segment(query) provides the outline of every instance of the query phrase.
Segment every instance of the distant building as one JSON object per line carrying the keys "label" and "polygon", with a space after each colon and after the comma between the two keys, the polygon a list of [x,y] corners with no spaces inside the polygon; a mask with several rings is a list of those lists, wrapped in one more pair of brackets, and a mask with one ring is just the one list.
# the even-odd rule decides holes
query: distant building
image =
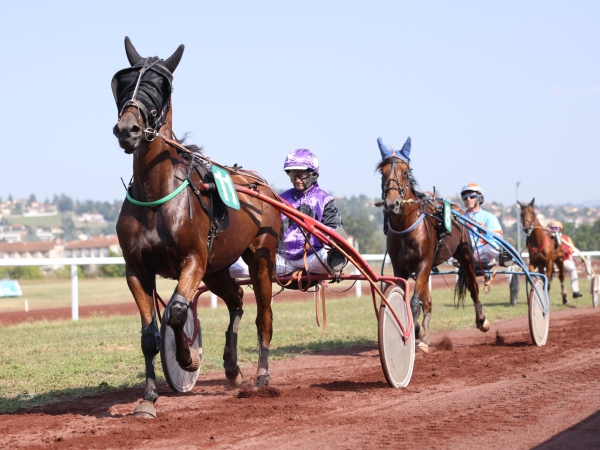
{"label": "distant building", "polygon": [[42,258],[59,258],[64,256],[64,246],[51,241],[47,242],[26,242],[4,243],[0,243],[0,258],[5,259],[11,258],[14,259]]}
{"label": "distant building", "polygon": [[111,251],[118,254],[121,252],[117,237],[93,237],[84,241],[72,241],[65,244],[60,238],[53,241],[37,242],[16,242],[12,243],[0,242],[0,258],[5,259],[12,258],[16,259],[31,258],[44,258],[103,257],[108,256]]}
{"label": "distant building", "polygon": [[105,237],[102,236],[98,237],[92,237],[86,240],[68,242],[65,246],[64,251],[64,256],[68,258],[73,257],[103,257],[108,256],[109,252],[120,253],[120,248],[117,237]]}
{"label": "distant building", "polygon": [[76,222],[84,222],[101,223],[105,223],[106,221],[102,215],[101,214],[91,213],[84,213],[79,216],[76,216],[75,219]]}

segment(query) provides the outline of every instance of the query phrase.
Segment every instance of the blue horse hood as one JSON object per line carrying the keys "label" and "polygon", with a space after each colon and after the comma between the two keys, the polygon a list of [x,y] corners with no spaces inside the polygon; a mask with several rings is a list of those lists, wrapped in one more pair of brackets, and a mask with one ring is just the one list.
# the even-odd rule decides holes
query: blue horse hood
{"label": "blue horse hood", "polygon": [[399,151],[394,149],[383,142],[381,137],[378,138],[377,141],[381,154],[383,160],[384,159],[393,156],[399,157],[409,164],[411,158],[409,157],[411,150],[411,140],[410,136],[409,136],[403,146]]}

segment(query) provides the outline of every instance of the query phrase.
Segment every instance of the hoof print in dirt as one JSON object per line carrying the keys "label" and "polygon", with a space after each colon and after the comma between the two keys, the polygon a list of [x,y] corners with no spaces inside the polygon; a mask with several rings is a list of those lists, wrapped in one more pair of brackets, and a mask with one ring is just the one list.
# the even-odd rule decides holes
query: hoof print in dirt
{"label": "hoof print in dirt", "polygon": [[251,389],[245,388],[240,390],[237,395],[237,399],[250,398],[277,398],[281,395],[280,391],[276,388],[267,386],[260,388],[255,388]]}

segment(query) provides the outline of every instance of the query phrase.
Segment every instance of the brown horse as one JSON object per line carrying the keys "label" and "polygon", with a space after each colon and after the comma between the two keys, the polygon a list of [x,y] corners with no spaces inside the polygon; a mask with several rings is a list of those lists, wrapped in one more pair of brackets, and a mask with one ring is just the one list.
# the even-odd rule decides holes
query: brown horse
{"label": "brown horse", "polygon": [[[475,261],[469,232],[466,228],[452,219],[451,231],[442,237],[444,224],[440,224],[439,215],[441,202],[433,196],[424,194],[416,190],[416,181],[409,166],[410,137],[400,152],[393,150],[378,139],[383,160],[375,168],[380,171],[382,178],[381,184],[385,225],[387,229],[387,248],[393,268],[395,276],[407,279],[413,272],[415,276],[415,291],[411,299],[411,306],[415,327],[415,334],[420,340],[419,346],[427,352],[429,340],[432,303],[428,283],[432,268],[453,257],[458,261],[460,268],[457,289],[459,300],[463,299],[468,288],[475,307],[477,328],[484,332],[489,330],[490,325],[485,317],[478,297],[479,289],[476,277]],[[421,328],[417,320],[420,315],[421,303],[424,315]]]}
{"label": "brown horse", "polygon": [[[269,384],[268,355],[272,335],[271,282],[280,225],[280,214],[274,207],[246,195],[239,195],[240,210],[225,207],[210,187],[214,180],[200,149],[194,146],[185,147],[175,140],[172,130],[171,87],[172,75],[182,56],[183,44],[167,60],[140,57],[129,39],[125,38],[126,53],[131,66],[117,73],[113,80],[113,90],[119,111],[119,119],[113,131],[125,153],[133,155],[133,178],[117,224],[117,233],[126,264],[126,280],[140,311],[142,326],[141,345],[146,367],[146,382],[142,400],[133,413],[142,417],[154,417],[156,413],[153,404],[158,397],[155,381],[154,359],[160,348],[160,334],[153,303],[156,274],[179,281],[165,312],[165,321],[173,329],[176,345],[176,359],[182,369],[195,372],[200,366],[200,356],[189,345],[183,331],[191,298],[202,280],[212,292],[225,300],[230,316],[223,357],[226,376],[233,385],[240,385],[243,377],[237,363],[237,338],[239,322],[243,313],[242,290],[229,275],[229,267],[241,256],[248,266],[256,297],[259,361],[254,386],[259,387]],[[248,186],[257,182],[249,172],[231,171],[233,182]],[[275,197],[267,187],[259,184],[256,189],[268,196]],[[184,182],[190,183],[183,190],[164,202]],[[161,199],[162,204],[141,204]]]}
{"label": "brown horse", "polygon": [[564,283],[564,253],[562,249],[562,245],[556,241],[556,236],[547,229],[541,226],[534,209],[535,198],[528,204],[518,203],[521,209],[521,218],[523,229],[527,236],[526,241],[529,253],[529,269],[532,273],[535,270],[546,275],[548,280],[548,290],[550,290],[552,277],[554,272],[553,267],[555,263],[558,268],[561,287],[561,293],[563,304],[568,304],[567,292]]}

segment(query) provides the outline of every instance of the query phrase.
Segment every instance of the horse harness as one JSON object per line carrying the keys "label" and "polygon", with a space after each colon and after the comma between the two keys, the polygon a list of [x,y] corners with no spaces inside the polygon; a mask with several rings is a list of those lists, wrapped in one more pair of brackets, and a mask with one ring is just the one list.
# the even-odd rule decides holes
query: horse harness
{"label": "horse harness", "polygon": [[[390,175],[382,186],[382,202],[375,203],[375,206],[384,206],[387,193],[393,190],[399,191],[401,205],[418,203],[419,207],[417,211],[418,217],[415,223],[405,230],[397,231],[392,228],[388,215],[384,207],[384,218],[383,231],[386,236],[388,231],[395,235],[400,236],[402,240],[402,246],[403,258],[405,262],[407,261],[406,246],[404,240],[406,235],[412,231],[427,217],[434,220],[436,224],[437,240],[436,247],[434,252],[433,261],[437,259],[442,245],[446,245],[444,239],[450,232],[445,228],[443,215],[444,205],[435,196],[426,194],[419,198],[415,199],[406,199],[410,184],[408,177],[411,171],[409,166],[403,174],[405,181],[404,187],[400,184],[396,169],[396,157],[392,157],[391,163],[392,167]],[[429,228],[425,220],[425,226],[429,237]],[[397,186],[390,186],[393,181]]]}

